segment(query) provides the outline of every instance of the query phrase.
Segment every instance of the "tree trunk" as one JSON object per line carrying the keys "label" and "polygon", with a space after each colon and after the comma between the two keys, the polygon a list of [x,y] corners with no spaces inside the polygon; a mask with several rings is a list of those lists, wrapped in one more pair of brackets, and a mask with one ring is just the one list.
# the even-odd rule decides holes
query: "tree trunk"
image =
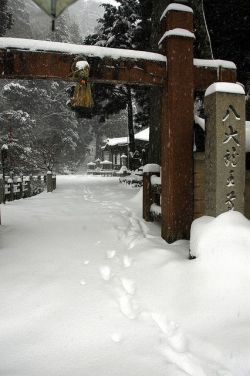
{"label": "tree trunk", "polygon": [[212,59],[213,57],[212,48],[209,34],[207,29],[205,13],[203,4],[203,0],[190,0],[189,5],[193,8],[194,14],[194,31],[196,38],[194,44],[194,57],[197,58],[208,59]]}
{"label": "tree trunk", "polygon": [[128,120],[128,124],[129,144],[128,149],[129,157],[128,155],[129,159],[128,161],[130,170],[132,168],[133,168],[132,158],[135,151],[135,140],[134,135],[133,116],[133,109],[132,98],[131,87],[129,86],[127,86],[127,106]]}
{"label": "tree trunk", "polygon": [[96,140],[95,145],[96,143],[95,158],[96,159],[100,158],[101,160],[101,138],[100,131],[98,130],[96,130],[95,134]]}

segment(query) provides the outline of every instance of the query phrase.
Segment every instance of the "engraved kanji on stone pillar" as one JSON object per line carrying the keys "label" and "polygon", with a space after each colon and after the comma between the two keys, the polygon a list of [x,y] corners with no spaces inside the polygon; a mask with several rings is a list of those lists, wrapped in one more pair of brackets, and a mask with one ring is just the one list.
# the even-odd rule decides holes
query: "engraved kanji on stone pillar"
{"label": "engraved kanji on stone pillar", "polygon": [[243,89],[239,84],[225,83],[224,82],[212,84],[207,90],[205,96],[206,130],[206,166],[205,189],[205,214],[215,216],[230,210],[236,210],[244,213],[245,168],[245,94]]}

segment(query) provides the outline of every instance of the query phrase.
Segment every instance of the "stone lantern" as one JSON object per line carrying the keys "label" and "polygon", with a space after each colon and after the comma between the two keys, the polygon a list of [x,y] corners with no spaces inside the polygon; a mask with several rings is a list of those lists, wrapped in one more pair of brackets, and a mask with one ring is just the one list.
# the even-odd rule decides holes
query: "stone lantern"
{"label": "stone lantern", "polygon": [[127,162],[127,156],[124,154],[122,154],[121,157],[122,166],[125,166],[126,168]]}

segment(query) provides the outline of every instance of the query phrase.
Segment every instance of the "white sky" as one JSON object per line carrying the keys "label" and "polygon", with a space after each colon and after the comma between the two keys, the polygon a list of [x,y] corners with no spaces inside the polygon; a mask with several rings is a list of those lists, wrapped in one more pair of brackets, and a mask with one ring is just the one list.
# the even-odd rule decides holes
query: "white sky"
{"label": "white sky", "polygon": [[113,5],[117,5],[117,2],[114,0],[95,0],[99,3],[109,3]]}

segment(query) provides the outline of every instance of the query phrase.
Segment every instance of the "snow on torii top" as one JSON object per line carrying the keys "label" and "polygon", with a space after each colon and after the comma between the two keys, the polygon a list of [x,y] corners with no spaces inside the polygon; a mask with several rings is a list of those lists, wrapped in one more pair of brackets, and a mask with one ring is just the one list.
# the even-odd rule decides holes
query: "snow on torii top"
{"label": "snow on torii top", "polygon": [[34,51],[45,52],[58,52],[72,54],[79,54],[87,56],[91,56],[95,57],[104,58],[110,57],[114,59],[128,58],[138,60],[146,60],[166,62],[166,57],[160,54],[150,52],[134,50],[122,49],[111,48],[89,45],[80,45],[68,43],[55,42],[40,40],[29,39],[15,38],[0,38],[0,49],[14,49]]}
{"label": "snow on torii top", "polygon": [[[132,50],[111,48],[89,45],[81,45],[66,43],[55,42],[40,40],[16,38],[0,38],[0,49],[13,49],[43,52],[57,52],[83,55],[91,57],[122,59],[147,60],[159,62],[167,62],[166,57],[161,54],[150,52],[136,50]],[[194,65],[200,67],[212,67],[216,68],[221,67],[228,69],[237,69],[233,62],[222,60],[214,60],[194,59]]]}

